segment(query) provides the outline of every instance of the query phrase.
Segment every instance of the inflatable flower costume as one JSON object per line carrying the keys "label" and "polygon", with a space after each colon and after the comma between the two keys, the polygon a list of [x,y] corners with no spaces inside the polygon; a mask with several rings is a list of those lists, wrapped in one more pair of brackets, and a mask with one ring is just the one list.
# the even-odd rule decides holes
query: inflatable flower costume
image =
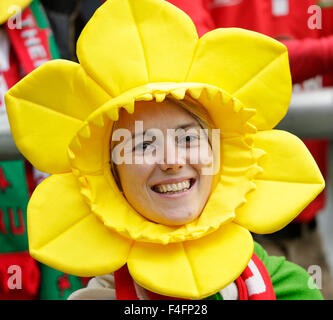
{"label": "inflatable flower costume", "polygon": [[[28,228],[30,252],[34,258],[61,271],[80,276],[104,275],[115,271],[126,264],[135,282],[148,290],[173,297],[196,299],[206,297],[222,289],[235,280],[247,266],[253,253],[253,241],[250,233],[272,233],[284,227],[324,188],[324,181],[315,162],[301,141],[293,135],[273,128],[286,115],[291,95],[291,84],[287,51],[284,45],[261,34],[234,28],[213,30],[199,39],[192,21],[185,13],[165,1],[155,0],[109,0],[98,9],[81,34],[77,46],[78,63],[61,60],[49,61],[27,76],[6,94],[6,104],[13,136],[20,151],[37,169],[53,174],[35,189],[28,206]],[[131,114],[138,100],[162,102],[168,94],[181,101],[186,95],[196,100],[207,110],[221,134],[221,163],[211,195],[201,215],[194,221],[182,226],[167,226],[149,221],[132,208],[118,188],[110,170],[110,136],[113,122],[117,121],[119,109],[124,108]]]}

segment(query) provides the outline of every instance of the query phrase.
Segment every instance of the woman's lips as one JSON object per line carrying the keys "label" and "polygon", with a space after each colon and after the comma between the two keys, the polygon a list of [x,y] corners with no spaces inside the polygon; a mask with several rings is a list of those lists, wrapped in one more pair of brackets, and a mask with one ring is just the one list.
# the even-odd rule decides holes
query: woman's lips
{"label": "woman's lips", "polygon": [[154,193],[162,197],[167,198],[176,198],[181,197],[187,194],[192,191],[193,187],[196,182],[196,179],[192,178],[187,178],[189,179],[178,179],[165,181],[165,182],[154,185],[151,189]]}

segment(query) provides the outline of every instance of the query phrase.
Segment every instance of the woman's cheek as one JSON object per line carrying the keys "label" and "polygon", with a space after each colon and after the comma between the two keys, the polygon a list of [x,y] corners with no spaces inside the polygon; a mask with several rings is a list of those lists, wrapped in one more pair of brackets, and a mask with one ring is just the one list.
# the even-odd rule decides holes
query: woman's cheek
{"label": "woman's cheek", "polygon": [[127,164],[129,165],[124,164],[124,165],[119,166],[118,173],[119,171],[120,178],[122,185],[125,190],[124,191],[133,193],[137,194],[142,192],[142,188],[147,184],[150,174],[151,170],[150,165],[144,164]]}
{"label": "woman's cheek", "polygon": [[201,174],[202,169],[205,168],[213,167],[213,153],[209,144],[207,143],[202,143],[195,148],[191,148],[189,151],[187,155],[187,163],[197,168]]}

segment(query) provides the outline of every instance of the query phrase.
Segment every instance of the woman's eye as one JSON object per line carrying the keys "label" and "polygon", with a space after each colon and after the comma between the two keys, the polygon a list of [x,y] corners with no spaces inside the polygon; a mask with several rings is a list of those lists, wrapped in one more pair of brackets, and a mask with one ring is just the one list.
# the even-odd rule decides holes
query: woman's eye
{"label": "woman's eye", "polygon": [[133,149],[133,151],[144,151],[148,148],[150,147],[150,143],[148,142],[142,142],[144,143],[140,143],[136,145]]}
{"label": "woman's eye", "polygon": [[181,144],[186,144],[186,146],[190,146],[192,142],[193,143],[196,143],[198,140],[198,136],[194,135],[186,135],[186,136],[179,139],[178,138],[178,143]]}

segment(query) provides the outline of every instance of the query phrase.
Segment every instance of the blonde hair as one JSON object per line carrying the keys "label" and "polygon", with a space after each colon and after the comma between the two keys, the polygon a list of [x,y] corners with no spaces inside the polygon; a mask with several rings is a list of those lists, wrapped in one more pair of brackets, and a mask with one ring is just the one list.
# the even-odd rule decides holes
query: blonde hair
{"label": "blonde hair", "polygon": [[[208,112],[199,102],[188,96],[185,96],[183,100],[179,100],[175,98],[169,95],[164,99],[171,102],[187,111],[200,125],[204,129],[208,129],[208,140],[210,145],[212,146],[211,138],[212,136],[212,130],[215,126]],[[122,190],[120,179],[117,170],[116,166],[112,158],[112,153],[115,143],[112,139],[115,123],[114,121],[111,133],[110,150],[110,162],[111,172],[120,190]]]}

